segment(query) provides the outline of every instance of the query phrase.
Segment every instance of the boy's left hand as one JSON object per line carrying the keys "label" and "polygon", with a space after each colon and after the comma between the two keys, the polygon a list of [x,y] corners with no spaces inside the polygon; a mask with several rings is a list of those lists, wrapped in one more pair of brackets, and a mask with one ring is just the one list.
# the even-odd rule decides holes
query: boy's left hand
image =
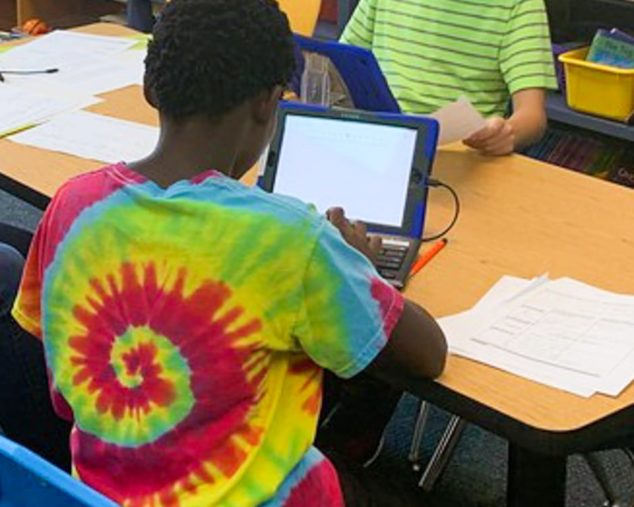
{"label": "boy's left hand", "polygon": [[364,255],[375,265],[381,248],[381,238],[376,236],[368,237],[366,225],[359,221],[351,222],[346,218],[344,210],[339,207],[334,207],[327,210],[326,217],[340,232],[345,241]]}
{"label": "boy's left hand", "polygon": [[513,152],[515,147],[515,133],[512,124],[506,119],[499,117],[488,118],[484,127],[462,142],[466,145],[481,152],[482,154],[496,156],[507,155]]}

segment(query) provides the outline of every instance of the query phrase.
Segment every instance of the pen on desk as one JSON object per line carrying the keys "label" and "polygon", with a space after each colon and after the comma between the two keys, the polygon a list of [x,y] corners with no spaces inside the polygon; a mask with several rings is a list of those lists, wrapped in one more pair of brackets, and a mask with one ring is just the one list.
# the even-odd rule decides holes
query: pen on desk
{"label": "pen on desk", "polygon": [[4,76],[8,74],[17,75],[23,75],[46,74],[50,74],[58,72],[60,70],[57,68],[47,68],[49,69],[27,70],[12,70],[0,69],[0,82],[4,82],[5,80]]}
{"label": "pen on desk", "polygon": [[46,74],[56,73],[60,70],[57,68],[48,68],[46,69],[23,70],[7,69],[0,69],[0,73],[4,74],[23,75]]}
{"label": "pen on desk", "polygon": [[419,272],[433,257],[445,247],[448,241],[445,237],[432,246],[419,257],[413,265],[410,271],[409,277],[413,276]]}

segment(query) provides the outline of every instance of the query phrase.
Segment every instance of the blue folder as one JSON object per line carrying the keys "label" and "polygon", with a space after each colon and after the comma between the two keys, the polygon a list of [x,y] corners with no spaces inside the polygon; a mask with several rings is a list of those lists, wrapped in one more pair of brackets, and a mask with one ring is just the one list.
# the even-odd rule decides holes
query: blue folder
{"label": "blue folder", "polygon": [[367,49],[331,41],[322,41],[297,35],[294,37],[300,50],[317,53],[330,59],[338,71],[350,92],[355,108],[369,111],[395,113],[401,113],[400,108],[390,89],[386,80],[373,53]]}

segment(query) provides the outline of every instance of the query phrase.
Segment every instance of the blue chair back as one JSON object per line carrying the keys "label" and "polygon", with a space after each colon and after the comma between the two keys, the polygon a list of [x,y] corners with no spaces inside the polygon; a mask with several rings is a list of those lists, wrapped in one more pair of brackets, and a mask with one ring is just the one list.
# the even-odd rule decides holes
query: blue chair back
{"label": "blue chair back", "polygon": [[46,461],[32,452],[0,435],[0,507],[116,507],[115,503]]}

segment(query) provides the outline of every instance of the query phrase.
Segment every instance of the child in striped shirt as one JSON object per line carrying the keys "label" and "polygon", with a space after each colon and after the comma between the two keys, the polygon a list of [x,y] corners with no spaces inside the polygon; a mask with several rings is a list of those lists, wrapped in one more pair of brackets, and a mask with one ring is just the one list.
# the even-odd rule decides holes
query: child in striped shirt
{"label": "child in striped shirt", "polygon": [[[545,90],[556,88],[548,22],[543,0],[361,0],[342,37],[343,42],[368,48],[374,52],[399,103],[406,113],[428,114],[464,95],[488,118],[486,127],[465,140],[465,144],[487,155],[505,155],[537,141],[546,127]],[[507,117],[510,99],[513,113]]]}

